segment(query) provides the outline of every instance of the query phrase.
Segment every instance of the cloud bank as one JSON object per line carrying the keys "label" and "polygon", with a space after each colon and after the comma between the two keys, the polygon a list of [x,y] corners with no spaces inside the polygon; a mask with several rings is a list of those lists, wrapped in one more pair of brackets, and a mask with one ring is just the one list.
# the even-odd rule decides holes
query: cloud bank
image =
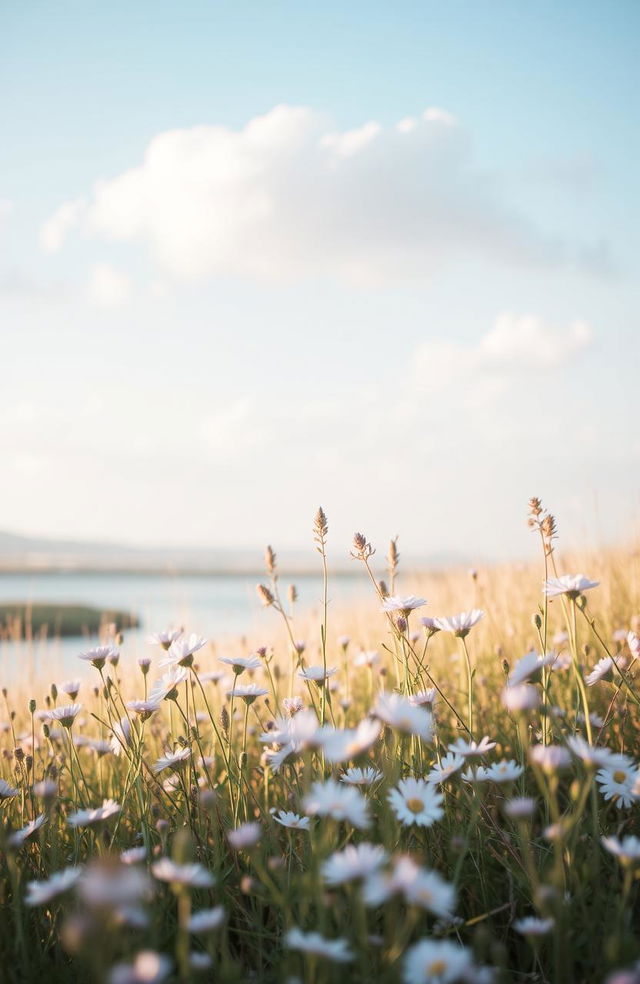
{"label": "cloud bank", "polygon": [[349,131],[337,131],[323,116],[306,107],[280,105],[237,130],[211,125],[162,132],[150,142],[141,164],[109,180],[97,181],[90,196],[63,203],[41,228],[41,246],[50,253],[60,249],[75,229],[106,241],[143,243],[151,252],[162,271],[180,281],[230,275],[284,282],[327,275],[346,282],[366,285],[427,278],[451,262],[471,256],[536,267],[557,263],[564,250],[503,201],[498,182],[476,166],[468,137],[452,115],[434,106],[389,128],[372,121]]}

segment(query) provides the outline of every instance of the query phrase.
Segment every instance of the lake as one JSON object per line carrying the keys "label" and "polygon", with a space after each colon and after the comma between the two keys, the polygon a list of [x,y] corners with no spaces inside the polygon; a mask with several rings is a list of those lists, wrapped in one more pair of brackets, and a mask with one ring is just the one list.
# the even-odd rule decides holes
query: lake
{"label": "lake", "polygon": [[[125,609],[138,616],[142,622],[139,629],[127,631],[122,650],[128,661],[158,650],[147,643],[148,634],[172,626],[180,626],[216,641],[235,639],[244,634],[252,636],[263,633],[268,639],[278,627],[279,618],[274,611],[262,608],[256,593],[257,576],[249,574],[217,575],[146,574],[102,572],[31,572],[0,574],[0,601],[80,603],[103,609]],[[27,662],[36,672],[52,661],[68,675],[83,675],[85,665],[76,658],[79,653],[96,644],[96,639],[71,638],[38,640],[30,644],[0,641],[0,682],[9,682]],[[330,597],[337,604],[371,594],[371,588],[360,571],[352,575],[338,574],[330,576]],[[318,607],[322,598],[322,579],[313,575],[296,575],[292,578],[300,597],[295,609],[301,615]],[[280,583],[283,596],[290,581],[283,578]]]}

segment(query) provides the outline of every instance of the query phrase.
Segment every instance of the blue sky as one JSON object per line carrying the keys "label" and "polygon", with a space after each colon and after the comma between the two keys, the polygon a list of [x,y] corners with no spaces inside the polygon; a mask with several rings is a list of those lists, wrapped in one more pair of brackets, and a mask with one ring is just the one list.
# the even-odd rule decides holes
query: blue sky
{"label": "blue sky", "polygon": [[638,361],[638,45],[640,9],[636,3],[326,3],[314,10],[300,3],[12,3],[0,12],[0,123],[3,135],[0,198],[0,316],[9,375],[0,402],[0,440],[10,479],[4,524],[23,532],[175,543],[299,545],[321,500],[345,544],[356,526],[381,539],[396,533],[417,552],[452,550],[472,557],[521,553],[528,543],[521,518],[528,495],[543,495],[557,512],[567,537],[620,538],[637,519],[640,454],[632,407]]}

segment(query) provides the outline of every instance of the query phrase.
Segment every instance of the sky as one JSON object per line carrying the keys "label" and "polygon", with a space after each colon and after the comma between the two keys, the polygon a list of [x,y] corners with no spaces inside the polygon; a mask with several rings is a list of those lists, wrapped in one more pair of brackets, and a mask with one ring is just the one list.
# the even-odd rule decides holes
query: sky
{"label": "sky", "polygon": [[24,534],[160,545],[220,547],[305,546],[318,504],[328,513],[333,543],[346,551],[356,529],[383,548],[392,535],[408,553],[490,559],[525,555],[533,549],[526,525],[526,500],[538,494],[557,517],[563,543],[603,544],[630,538],[638,527],[640,459],[636,401],[640,345],[638,333],[640,6],[634,2],[465,0],[380,3],[210,2],[11,0],[0,9],[0,268],[2,527]]}

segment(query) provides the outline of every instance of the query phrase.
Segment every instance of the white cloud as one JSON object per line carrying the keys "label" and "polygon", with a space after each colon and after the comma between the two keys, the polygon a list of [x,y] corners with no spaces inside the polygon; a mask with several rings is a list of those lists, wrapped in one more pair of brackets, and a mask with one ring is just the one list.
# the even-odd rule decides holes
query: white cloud
{"label": "white cloud", "polygon": [[41,227],[39,240],[41,248],[46,252],[51,253],[57,252],[63,245],[70,231],[79,224],[85,207],[84,200],[80,198],[62,204]]}
{"label": "white cloud", "polygon": [[591,327],[583,321],[575,321],[562,331],[546,324],[536,316],[505,313],[497,318],[494,327],[482,338],[479,355],[489,365],[511,367],[536,368],[551,368],[564,364],[591,344],[594,335]]}
{"label": "white cloud", "polygon": [[88,294],[91,300],[100,306],[107,307],[116,307],[126,302],[132,294],[132,287],[130,277],[106,263],[97,263],[91,269],[88,286]]}
{"label": "white cloud", "polygon": [[533,225],[503,204],[496,182],[476,167],[467,136],[451,114],[432,106],[418,118],[401,120],[396,126],[384,127],[375,121],[341,133],[309,108],[280,105],[236,131],[219,125],[162,132],[150,142],[142,163],[112,179],[96,183],[86,207],[72,201],[62,206],[43,227],[41,237],[46,248],[57,249],[81,216],[82,227],[101,239],[140,242],[149,246],[162,270],[175,278],[187,279],[229,274],[276,280],[328,275],[350,282],[381,283],[432,276],[441,266],[469,255],[512,263],[543,265],[559,259],[559,247],[546,241]]}

